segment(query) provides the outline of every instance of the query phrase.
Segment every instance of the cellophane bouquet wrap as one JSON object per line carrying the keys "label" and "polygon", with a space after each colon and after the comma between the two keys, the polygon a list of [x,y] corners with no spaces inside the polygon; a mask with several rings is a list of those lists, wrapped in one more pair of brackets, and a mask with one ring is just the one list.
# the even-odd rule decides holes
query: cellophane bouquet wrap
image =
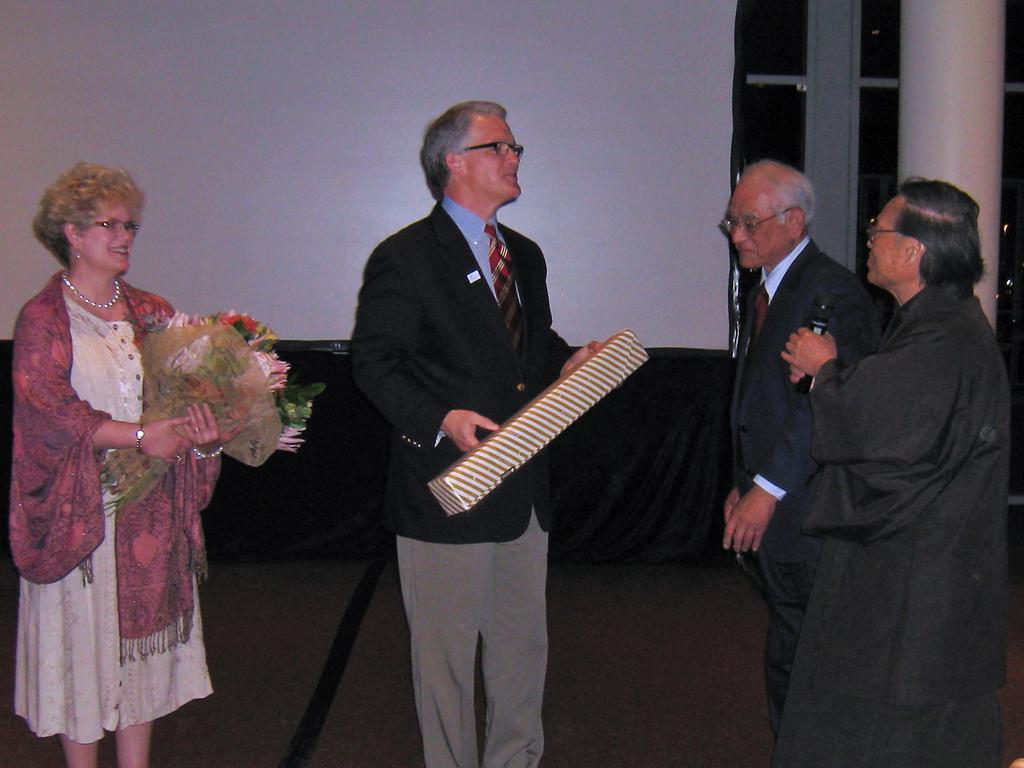
{"label": "cellophane bouquet wrap", "polygon": [[[163,329],[149,333],[142,343],[142,363],[144,372],[142,425],[164,418],[184,415],[189,404],[208,403],[224,433],[238,432],[222,449],[226,454],[249,466],[260,466],[277,449],[294,452],[302,442],[301,434],[311,413],[312,399],[323,390],[324,384],[300,385],[288,379],[289,366],[272,351],[277,337],[265,326],[247,315],[230,312],[193,318],[177,313]],[[167,472],[170,464],[132,449],[111,450],[105,460],[102,480],[117,510],[121,505],[144,498]]]}

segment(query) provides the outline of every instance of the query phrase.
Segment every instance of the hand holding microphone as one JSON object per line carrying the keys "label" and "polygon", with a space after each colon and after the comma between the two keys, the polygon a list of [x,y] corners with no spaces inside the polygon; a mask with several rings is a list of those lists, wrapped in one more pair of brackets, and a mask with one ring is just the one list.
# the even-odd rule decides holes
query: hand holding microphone
{"label": "hand holding microphone", "polygon": [[781,356],[790,366],[790,380],[794,385],[794,392],[805,393],[809,391],[813,378],[824,363],[838,356],[834,338],[827,333],[828,324],[834,307],[830,296],[823,294],[817,294],[814,299],[811,315],[807,327],[801,328],[791,335]]}

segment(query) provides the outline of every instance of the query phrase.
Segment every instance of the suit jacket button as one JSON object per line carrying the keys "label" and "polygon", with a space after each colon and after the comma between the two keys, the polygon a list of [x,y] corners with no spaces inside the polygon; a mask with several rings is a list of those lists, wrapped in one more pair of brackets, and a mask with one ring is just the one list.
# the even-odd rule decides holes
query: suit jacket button
{"label": "suit jacket button", "polygon": [[520,392],[521,392],[525,391],[526,387],[525,383],[521,382],[516,385],[516,390]]}

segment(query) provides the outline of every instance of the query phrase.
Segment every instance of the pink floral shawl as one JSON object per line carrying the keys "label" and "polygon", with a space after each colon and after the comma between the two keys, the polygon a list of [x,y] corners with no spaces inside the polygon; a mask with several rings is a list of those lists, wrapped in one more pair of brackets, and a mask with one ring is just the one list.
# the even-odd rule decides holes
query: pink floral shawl
{"label": "pink floral shawl", "polygon": [[[10,544],[16,566],[24,579],[40,584],[58,581],[77,567],[91,580],[91,554],[104,538],[104,513],[100,475],[104,452],[92,446],[94,431],[111,416],[80,399],[71,386],[72,346],[69,320],[58,273],[21,310],[15,328],[12,368],[14,398],[12,468],[10,503]],[[162,651],[190,637],[193,609],[193,574],[205,576],[206,562],[200,512],[208,503],[220,470],[220,459],[198,460],[190,453],[183,464],[173,466],[161,485],[141,502],[123,507],[116,522],[117,588],[122,660]],[[163,298],[123,285],[137,344],[149,331],[171,316],[173,309]]]}

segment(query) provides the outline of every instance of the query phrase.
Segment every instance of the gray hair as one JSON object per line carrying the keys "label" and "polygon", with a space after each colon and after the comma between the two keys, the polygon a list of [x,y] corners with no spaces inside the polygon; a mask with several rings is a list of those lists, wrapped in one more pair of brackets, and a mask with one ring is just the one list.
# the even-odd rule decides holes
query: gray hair
{"label": "gray hair", "polygon": [[495,115],[504,120],[508,111],[502,106],[494,102],[486,101],[467,101],[452,106],[430,123],[425,132],[420,155],[420,161],[426,177],[426,183],[436,201],[441,201],[449,181],[449,171],[445,161],[447,155],[459,151],[464,143],[473,117],[477,115]]}
{"label": "gray hair", "polygon": [[791,208],[799,208],[804,214],[805,229],[809,227],[814,215],[815,203],[815,192],[813,184],[807,176],[792,166],[776,161],[767,159],[758,161],[746,167],[741,177],[755,175],[769,184],[775,191],[782,209]]}

